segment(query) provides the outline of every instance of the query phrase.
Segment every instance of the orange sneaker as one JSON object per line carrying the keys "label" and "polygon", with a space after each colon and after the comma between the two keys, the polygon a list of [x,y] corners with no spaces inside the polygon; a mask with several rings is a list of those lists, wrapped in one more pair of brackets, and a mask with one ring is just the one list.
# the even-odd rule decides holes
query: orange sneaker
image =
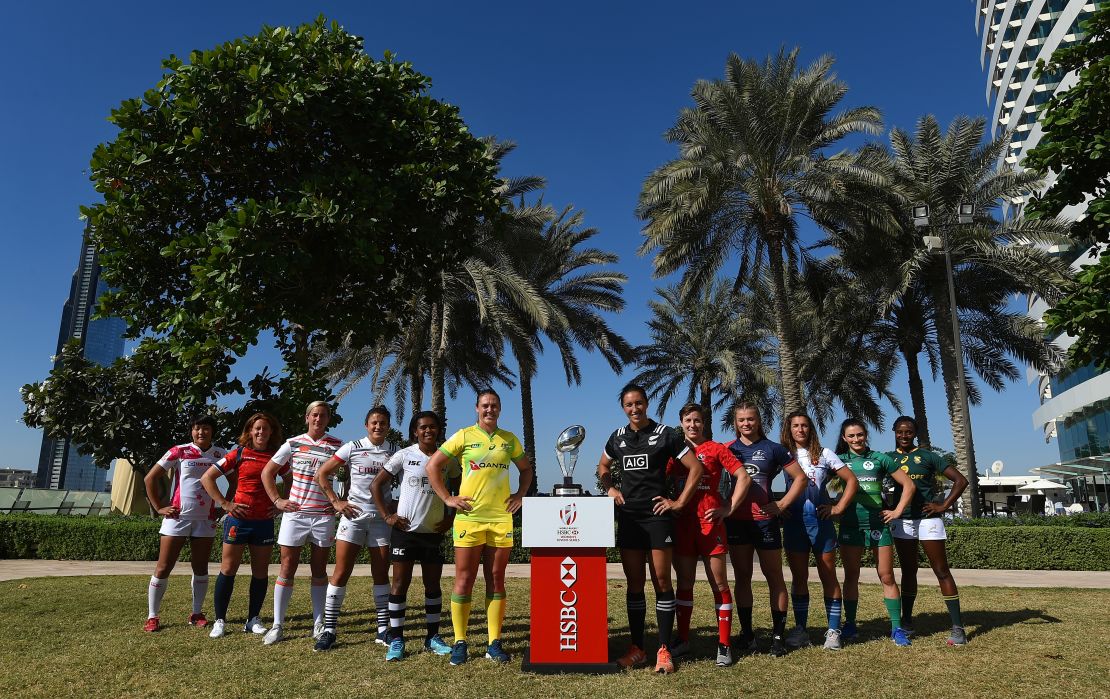
{"label": "orange sneaker", "polygon": [[160,623],[158,617],[149,617],[144,626],[144,631],[149,632],[155,632],[160,630]]}
{"label": "orange sneaker", "polygon": [[202,628],[208,626],[208,621],[203,613],[192,614],[189,618],[189,624],[198,627]]}
{"label": "orange sneaker", "polygon": [[666,646],[660,646],[657,653],[657,660],[655,668],[655,672],[659,673],[668,674],[673,673],[675,669],[671,653]]}
{"label": "orange sneaker", "polygon": [[632,644],[624,655],[616,661],[618,665],[625,669],[629,669],[634,667],[646,665],[647,657],[644,651],[634,644]]}

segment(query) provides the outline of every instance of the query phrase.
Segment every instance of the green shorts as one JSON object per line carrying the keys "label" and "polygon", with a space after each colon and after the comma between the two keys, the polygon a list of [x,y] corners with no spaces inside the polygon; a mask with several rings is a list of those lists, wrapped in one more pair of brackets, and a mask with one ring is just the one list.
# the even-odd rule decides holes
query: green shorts
{"label": "green shorts", "polygon": [[868,547],[888,547],[892,545],[892,537],[889,527],[884,525],[880,528],[871,528],[866,526],[849,528],[841,528],[838,538],[838,542],[845,546]]}

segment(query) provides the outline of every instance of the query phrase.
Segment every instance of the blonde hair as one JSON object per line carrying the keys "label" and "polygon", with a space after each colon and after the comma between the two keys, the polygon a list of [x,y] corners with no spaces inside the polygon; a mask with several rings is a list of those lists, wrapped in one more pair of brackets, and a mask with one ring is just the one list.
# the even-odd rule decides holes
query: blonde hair
{"label": "blonde hair", "polygon": [[329,418],[333,415],[330,406],[326,401],[321,400],[317,400],[308,404],[305,411],[305,419],[309,416],[313,409],[319,407],[323,407],[327,412]]}

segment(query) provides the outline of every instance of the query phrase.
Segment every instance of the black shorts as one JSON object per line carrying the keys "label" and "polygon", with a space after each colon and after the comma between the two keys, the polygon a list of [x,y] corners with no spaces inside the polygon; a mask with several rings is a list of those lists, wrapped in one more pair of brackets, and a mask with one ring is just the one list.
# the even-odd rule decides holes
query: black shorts
{"label": "black shorts", "polygon": [[391,535],[390,546],[390,552],[392,561],[407,562],[420,561],[424,563],[437,563],[442,564],[444,560],[443,546],[445,538],[443,534],[435,533],[416,533],[394,529]]}
{"label": "black shorts", "polygon": [[780,526],[778,518],[765,520],[725,519],[728,546],[750,545],[763,550],[782,549],[782,539]]}
{"label": "black shorts", "polygon": [[674,545],[674,517],[667,515],[661,516],[650,513],[630,511],[617,507],[617,521],[618,525],[616,543],[618,548],[642,550],[663,549]]}

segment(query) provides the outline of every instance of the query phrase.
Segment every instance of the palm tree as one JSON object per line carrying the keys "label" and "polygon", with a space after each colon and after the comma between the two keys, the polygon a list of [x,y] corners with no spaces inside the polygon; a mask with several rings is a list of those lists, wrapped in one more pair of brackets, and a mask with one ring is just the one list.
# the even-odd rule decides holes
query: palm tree
{"label": "palm tree", "polygon": [[730,55],[723,80],[699,81],[693,88],[694,107],[683,110],[666,138],[679,146],[679,157],[655,170],[643,185],[637,214],[646,221],[641,255],[657,249],[654,265],[657,277],[684,269],[679,291],[685,297],[712,283],[725,263],[740,254],[734,287],[749,285],[768,266],[772,285],[772,315],[777,342],[782,396],[787,412],[805,405],[795,330],[791,322],[789,279],[806,255],[798,240],[798,217],[807,216],[822,224],[833,220],[845,204],[838,195],[852,184],[880,185],[883,181],[855,152],[826,152],[848,134],[880,132],[880,114],[875,107],[860,107],[832,114],[848,89],[830,73],[833,59],[824,56],[803,70],[798,70],[796,50],[769,58],[762,64]]}

